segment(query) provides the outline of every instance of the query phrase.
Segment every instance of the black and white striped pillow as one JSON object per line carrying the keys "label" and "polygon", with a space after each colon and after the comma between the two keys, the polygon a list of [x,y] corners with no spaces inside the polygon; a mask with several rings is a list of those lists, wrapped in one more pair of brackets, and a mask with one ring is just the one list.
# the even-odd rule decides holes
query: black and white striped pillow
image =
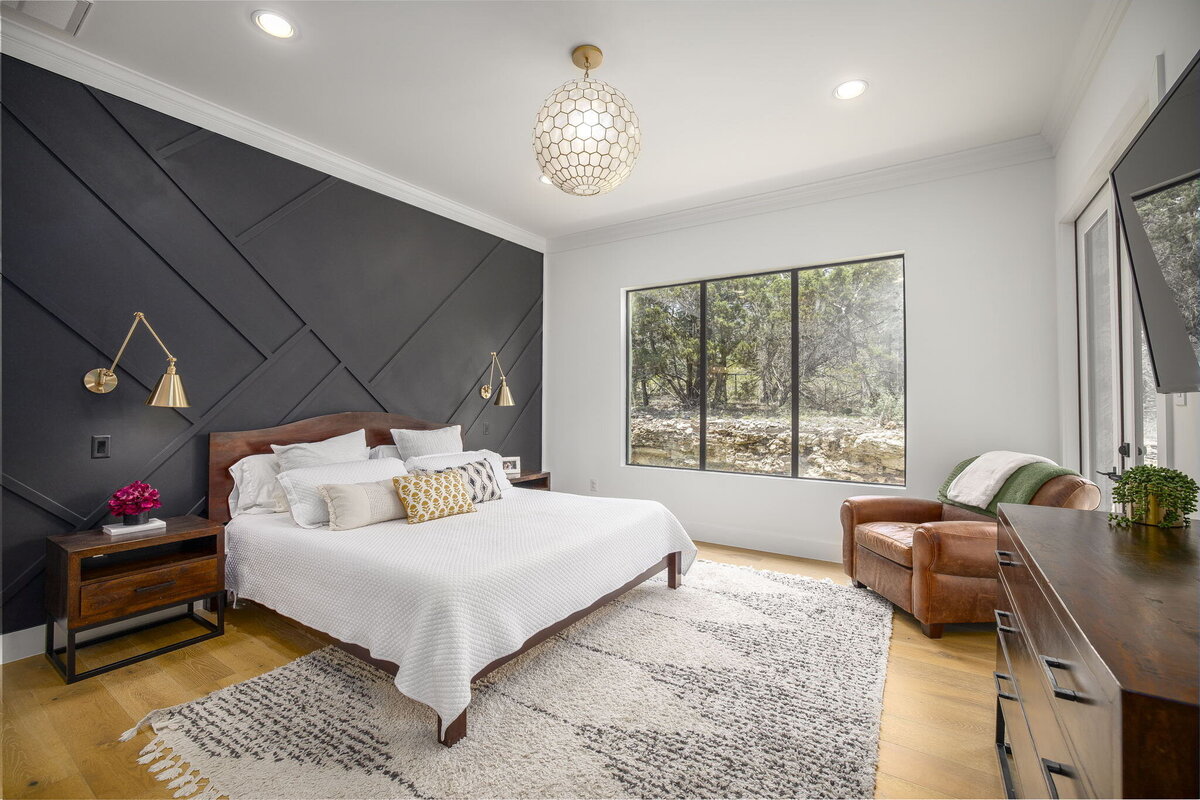
{"label": "black and white striped pillow", "polygon": [[472,502],[476,504],[502,498],[502,493],[490,463],[486,460],[480,460],[463,465],[437,470],[413,470],[411,474],[435,474],[454,471],[460,473],[467,488],[470,493]]}

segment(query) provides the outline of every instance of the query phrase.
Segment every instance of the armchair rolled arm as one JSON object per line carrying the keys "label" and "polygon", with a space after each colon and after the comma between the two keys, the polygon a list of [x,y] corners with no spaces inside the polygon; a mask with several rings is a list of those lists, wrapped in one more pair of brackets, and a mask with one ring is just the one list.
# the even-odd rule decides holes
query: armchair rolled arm
{"label": "armchair rolled arm", "polygon": [[942,503],[929,500],[889,496],[854,496],[843,501],[840,513],[843,530],[843,560],[845,572],[855,578],[854,561],[854,530],[857,525],[872,522],[903,522],[922,523],[940,520],[942,515]]}
{"label": "armchair rolled arm", "polygon": [[924,572],[968,577],[995,578],[997,574],[995,551],[997,539],[997,523],[984,521],[940,521],[922,524],[914,531],[913,544],[913,569],[915,575]]}

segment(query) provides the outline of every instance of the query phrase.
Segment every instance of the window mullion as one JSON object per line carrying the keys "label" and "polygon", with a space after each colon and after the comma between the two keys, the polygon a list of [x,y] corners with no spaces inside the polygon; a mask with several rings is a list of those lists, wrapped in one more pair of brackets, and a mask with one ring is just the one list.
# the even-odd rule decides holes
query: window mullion
{"label": "window mullion", "polygon": [[791,325],[790,372],[791,440],[791,477],[799,477],[799,452],[798,447],[799,425],[799,396],[798,392],[799,374],[799,334],[798,301],[799,288],[798,269],[790,272],[791,282],[791,308],[790,321]]}
{"label": "window mullion", "polygon": [[699,392],[700,397],[699,420],[699,470],[705,470],[707,466],[707,414],[708,392],[708,360],[707,281],[700,281],[700,325]]}

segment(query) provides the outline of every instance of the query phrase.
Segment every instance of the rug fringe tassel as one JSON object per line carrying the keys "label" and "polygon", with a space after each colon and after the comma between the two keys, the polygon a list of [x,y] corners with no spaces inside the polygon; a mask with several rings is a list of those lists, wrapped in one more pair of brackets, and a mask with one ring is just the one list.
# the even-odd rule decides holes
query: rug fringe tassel
{"label": "rug fringe tassel", "polygon": [[[173,707],[154,710],[148,713],[131,728],[125,731],[118,737],[118,741],[123,742],[129,741],[135,737],[142,727],[150,725],[156,734],[162,729],[173,729],[177,727],[169,723],[160,723],[164,718],[168,718],[170,713],[186,704],[181,704]],[[143,753],[147,752],[143,749]]]}
{"label": "rug fringe tassel", "polygon": [[[216,788],[210,779],[206,779],[199,770],[172,749],[170,745],[162,738],[158,737],[143,749],[142,754],[136,761],[140,764],[148,764],[147,771],[155,776],[157,781],[167,782],[166,788],[174,791],[172,798],[191,798],[191,800],[217,800],[228,795]],[[207,780],[207,786],[200,785]]]}
{"label": "rug fringe tassel", "polygon": [[179,777],[176,778],[167,785],[166,789],[177,789],[187,784],[193,783],[199,780],[200,776],[198,770],[189,770]]}

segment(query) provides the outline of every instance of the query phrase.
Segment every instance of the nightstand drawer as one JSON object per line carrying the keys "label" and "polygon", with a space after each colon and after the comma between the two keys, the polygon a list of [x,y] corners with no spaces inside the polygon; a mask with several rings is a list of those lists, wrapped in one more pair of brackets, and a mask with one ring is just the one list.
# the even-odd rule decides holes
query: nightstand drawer
{"label": "nightstand drawer", "polygon": [[93,618],[118,613],[122,616],[168,603],[218,591],[221,586],[218,558],[214,556],[178,565],[151,570],[124,577],[83,585],[80,590],[80,614],[82,622],[87,623]]}

